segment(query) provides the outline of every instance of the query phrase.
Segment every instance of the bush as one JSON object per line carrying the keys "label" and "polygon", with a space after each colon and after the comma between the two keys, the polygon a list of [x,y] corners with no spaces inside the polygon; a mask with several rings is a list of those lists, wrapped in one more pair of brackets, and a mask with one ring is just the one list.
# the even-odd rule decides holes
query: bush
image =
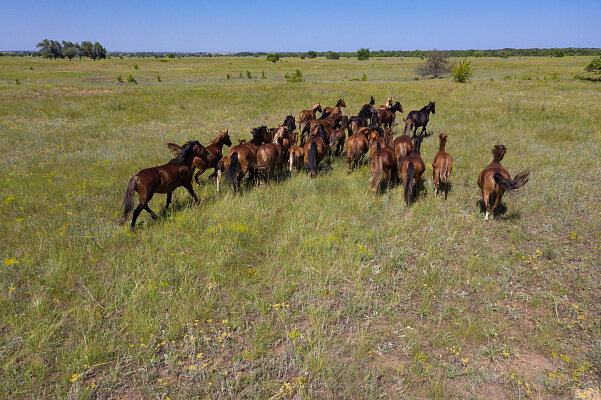
{"label": "bush", "polygon": [[559,80],[559,74],[556,72],[555,72],[551,75],[551,79],[555,81]]}
{"label": "bush", "polygon": [[251,75],[250,71],[247,70],[246,73],[247,79],[252,79],[252,75]]}
{"label": "bush", "polygon": [[367,81],[367,76],[364,72],[361,79],[361,81]]}
{"label": "bush", "polygon": [[330,51],[328,51],[325,56],[327,60],[328,59],[339,59],[340,55],[336,52]]}
{"label": "bush", "polygon": [[452,71],[451,69],[451,74],[456,82],[460,82],[462,83],[467,81],[471,77],[473,73],[470,64],[472,63],[465,58],[464,60],[453,66]]}
{"label": "bush", "polygon": [[16,85],[20,85],[21,84],[19,78],[15,78],[15,81]]}
{"label": "bush", "polygon": [[120,75],[117,77],[117,81],[120,83],[123,83],[123,80],[121,76]]}
{"label": "bush", "polygon": [[262,71],[262,75],[261,79],[266,79],[266,76],[264,71]]}
{"label": "bush", "polygon": [[269,53],[266,57],[267,61],[270,61],[274,63],[280,60],[279,54],[275,53]]}
{"label": "bush", "polygon": [[137,85],[137,82],[135,78],[130,74],[129,75],[127,78],[127,81],[130,83],[136,83]]}
{"label": "bush", "polygon": [[161,82],[161,80],[160,75],[157,75],[157,82]]}
{"label": "bush", "polygon": [[474,57],[479,58],[484,56],[483,52],[479,50],[478,50],[474,52]]}
{"label": "bush", "polygon": [[560,58],[565,56],[565,51],[562,49],[555,49],[553,52],[553,56],[556,57]]}
{"label": "bush", "polygon": [[368,60],[370,57],[370,52],[368,48],[362,48],[357,51],[357,59],[360,60]]}
{"label": "bush", "polygon": [[168,60],[166,59],[162,59],[164,58],[160,59],[159,58],[159,62],[168,62]]}
{"label": "bush", "polygon": [[594,73],[599,74],[601,74],[601,57],[593,59],[585,68],[585,71]]}
{"label": "bush", "polygon": [[226,79],[229,80],[230,80],[230,74],[226,74]]}
{"label": "bush", "polygon": [[133,64],[134,71],[135,70],[139,70],[139,68],[138,64]]}
{"label": "bush", "polygon": [[300,59],[303,60],[306,58],[304,54],[300,56]]}
{"label": "bush", "polygon": [[175,58],[175,54],[173,53],[168,53],[167,56],[169,58]]}
{"label": "bush", "polygon": [[309,51],[306,53],[306,57],[310,59],[313,59],[317,57],[317,53],[314,51]]}
{"label": "bush", "polygon": [[293,74],[286,73],[285,76],[285,78],[288,82],[293,83],[303,82],[304,81],[302,78],[302,71],[301,71],[297,69]]}
{"label": "bush", "polygon": [[444,52],[435,49],[429,51],[425,64],[420,65],[416,68],[416,72],[422,77],[431,76],[435,78],[440,76],[449,72],[451,68],[448,58],[448,54]]}

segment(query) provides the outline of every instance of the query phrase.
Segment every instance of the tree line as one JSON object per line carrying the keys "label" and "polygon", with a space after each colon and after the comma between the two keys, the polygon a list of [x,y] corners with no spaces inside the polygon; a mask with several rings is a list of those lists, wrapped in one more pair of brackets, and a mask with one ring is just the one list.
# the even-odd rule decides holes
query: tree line
{"label": "tree line", "polygon": [[39,52],[42,57],[53,59],[63,58],[67,58],[71,61],[75,57],[83,58],[84,57],[88,57],[96,61],[96,59],[105,59],[107,56],[107,50],[98,42],[93,43],[89,41],[84,41],[80,44],[76,42],[64,41],[60,42],[53,40],[44,39],[35,46],[40,49]]}

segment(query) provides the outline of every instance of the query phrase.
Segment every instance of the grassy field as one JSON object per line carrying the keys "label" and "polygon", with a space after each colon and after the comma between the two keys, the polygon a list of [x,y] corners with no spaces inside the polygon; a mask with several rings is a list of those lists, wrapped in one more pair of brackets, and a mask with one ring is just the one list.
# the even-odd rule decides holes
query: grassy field
{"label": "grassy field", "polygon": [[[328,60],[285,59],[275,65],[262,58],[130,59],[54,61],[0,56],[0,398],[262,398],[551,399],[580,397],[599,389],[601,378],[601,183],[601,85],[571,79],[589,63],[590,57],[473,59],[473,81],[460,85],[448,79],[415,80],[416,59]],[[327,106],[344,97],[347,115],[354,115],[372,94],[381,105],[389,95],[401,102],[406,112],[436,100],[436,115],[431,116],[430,131],[449,133],[447,149],[455,159],[448,201],[433,197],[430,164],[438,147],[437,138],[427,138],[422,146],[427,178],[416,204],[406,209],[400,186],[377,197],[370,192],[368,166],[348,175],[342,157],[311,181],[302,172],[262,190],[245,186],[237,197],[228,185],[219,196],[207,172],[195,189],[202,203],[195,207],[185,189],[177,189],[169,215],[154,222],[143,212],[135,234],[117,224],[127,180],[141,168],[162,164],[171,158],[164,143],[196,139],[208,144],[220,129],[230,129],[235,143],[257,125],[275,126],[318,101]],[[513,174],[531,167],[532,178],[520,194],[503,198],[503,213],[485,225],[475,178],[492,157],[489,150],[498,142],[508,146],[504,166]],[[301,69],[305,83],[287,83],[283,75]],[[166,196],[156,195],[150,207],[161,210]],[[130,73],[139,83],[126,83]]]}

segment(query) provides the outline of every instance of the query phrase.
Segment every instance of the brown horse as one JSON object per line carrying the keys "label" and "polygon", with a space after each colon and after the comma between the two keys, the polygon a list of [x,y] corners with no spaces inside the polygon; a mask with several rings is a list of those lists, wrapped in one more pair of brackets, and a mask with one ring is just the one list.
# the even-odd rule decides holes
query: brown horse
{"label": "brown horse", "polygon": [[422,128],[420,135],[427,135],[426,128],[429,121],[429,116],[430,112],[435,115],[435,102],[430,101],[428,105],[424,106],[423,108],[418,111],[410,111],[406,119],[413,119],[414,123],[414,128],[413,137],[415,137],[417,128],[421,126]]}
{"label": "brown horse", "polygon": [[[398,165],[401,166],[403,160],[407,155],[411,153],[413,149],[413,145],[409,136],[410,133],[413,126],[413,120],[409,119],[403,119],[405,126],[403,134],[394,140],[394,147]],[[400,168],[398,169],[399,175],[399,179],[403,179],[400,175]]]}
{"label": "brown horse", "polygon": [[348,121],[348,117],[344,116],[342,120],[340,128],[336,130],[331,133],[329,142],[330,150],[335,150],[335,155],[338,156],[342,151],[344,147],[346,137],[345,130],[347,126]]}
{"label": "brown horse", "polygon": [[339,99],[335,106],[333,107],[326,107],[322,110],[326,113],[330,114],[334,108],[338,108],[339,109],[343,107],[346,107],[346,105],[343,99]]}
{"label": "brown horse", "polygon": [[317,111],[321,112],[322,110],[320,103],[316,103],[308,110],[302,110],[299,114],[298,118],[299,126],[299,130],[302,130],[302,125],[306,123],[308,121],[312,120],[316,118],[316,113]]}
{"label": "brown horse", "polygon": [[[489,214],[493,215],[503,195],[506,191],[511,192],[516,192],[528,182],[530,171],[526,170],[516,175],[512,181],[510,175],[506,169],[502,167],[500,163],[506,153],[506,146],[498,144],[492,148],[493,161],[480,172],[477,182],[481,189],[486,212],[484,220],[489,221]],[[491,196],[494,192],[494,202],[491,208]]]}
{"label": "brown horse", "polygon": [[263,126],[252,129],[253,138],[248,142],[240,140],[240,144],[231,148],[229,154],[221,159],[218,164],[217,181],[217,192],[220,192],[220,187],[221,177],[224,171],[226,172],[226,179],[234,188],[235,193],[239,191],[239,184],[242,179],[251,168],[255,168],[256,164],[256,152],[261,144],[270,142],[270,138],[266,126]]}
{"label": "brown horse", "polygon": [[370,137],[370,156],[372,158],[378,144],[383,148],[388,147],[394,152],[393,141],[392,128],[387,128],[382,133],[380,128],[374,128]]}
{"label": "brown horse", "polygon": [[432,164],[433,166],[433,181],[436,195],[438,195],[440,186],[443,185],[443,197],[446,201],[447,196],[449,179],[452,171],[452,159],[451,155],[447,153],[445,148],[448,135],[441,133],[439,135],[439,149],[435,156]]}
{"label": "brown horse", "polygon": [[377,108],[379,109],[384,110],[390,109],[393,105],[393,101],[392,97],[388,97],[387,101],[385,105],[381,105]]}
{"label": "brown horse", "polygon": [[280,126],[275,134],[272,143],[262,144],[258,149],[256,155],[256,167],[259,173],[259,183],[263,180],[264,176],[263,176],[265,169],[267,172],[266,186],[270,184],[270,180],[274,172],[276,167],[283,168],[284,155],[288,148],[289,147],[284,147],[283,142],[284,136],[288,136],[288,128],[285,126]]}
{"label": "brown horse", "polygon": [[299,171],[304,164],[304,147],[301,147],[296,144],[292,144],[289,150],[289,170],[291,173],[295,166]]}
{"label": "brown horse", "polygon": [[384,125],[385,128],[387,124],[390,128],[394,122],[396,115],[397,111],[403,112],[402,105],[397,101],[391,108],[387,109],[377,109],[377,122],[378,126]]}
{"label": "brown horse", "polygon": [[[194,168],[193,159],[197,157],[205,162],[209,162],[209,154],[205,148],[197,141],[190,141],[181,146],[177,156],[168,163],[160,166],[144,169],[140,171],[129,180],[124,198],[124,211],[120,222],[121,226],[125,223],[130,213],[133,211],[133,215],[132,221],[130,229],[134,229],[137,218],[142,210],[148,211],[153,219],[157,218],[156,214],[149,208],[148,204],[155,193],[167,193],[167,198],[165,209],[166,212],[172,198],[172,191],[183,185],[193,198],[196,203],[200,203],[192,187],[192,179]],[[133,210],[133,198],[134,191],[138,193],[139,199],[139,203],[137,207]]]}
{"label": "brown horse", "polygon": [[365,109],[367,107],[373,107],[375,104],[375,100],[373,96],[370,96],[370,102],[366,104],[363,105],[361,109]]}
{"label": "brown horse", "polygon": [[327,150],[326,142],[328,144],[328,138],[322,125],[317,126],[317,133],[311,135],[304,146],[305,160],[305,167],[308,174],[309,172],[312,179],[317,173],[319,163],[322,161],[326,154]]}
{"label": "brown horse", "polygon": [[357,133],[351,136],[348,140],[346,144],[346,150],[348,166],[348,169],[347,173],[351,173],[352,169],[356,167],[359,161],[362,157],[369,149],[369,143],[368,136],[371,131],[370,129],[365,127],[360,129]]}
{"label": "brown horse", "polygon": [[368,126],[376,117],[378,112],[369,104],[365,104],[357,116],[349,117],[347,126],[348,132],[349,137],[356,133],[359,129],[359,128]]}
{"label": "brown horse", "polygon": [[372,155],[370,168],[372,177],[371,182],[370,190],[375,193],[380,182],[382,173],[383,171],[385,174],[385,180],[388,185],[397,179],[397,166],[396,157],[393,148],[389,146],[384,146],[379,142],[376,143],[376,148]]}
{"label": "brown horse", "polygon": [[425,165],[421,156],[420,151],[421,143],[424,137],[420,135],[414,140],[412,152],[408,156],[404,158],[400,167],[401,171],[401,178],[403,179],[404,187],[404,198],[407,207],[416,196],[417,192],[417,186],[425,169]]}

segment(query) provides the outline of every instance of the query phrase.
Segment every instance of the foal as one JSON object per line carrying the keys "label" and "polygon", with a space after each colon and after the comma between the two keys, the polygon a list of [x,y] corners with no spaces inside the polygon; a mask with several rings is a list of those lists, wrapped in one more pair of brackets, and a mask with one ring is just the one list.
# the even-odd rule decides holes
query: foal
{"label": "foal", "polygon": [[[512,180],[508,172],[500,163],[506,153],[506,146],[498,144],[492,148],[493,161],[480,172],[477,182],[481,189],[484,203],[486,208],[485,221],[489,221],[489,214],[494,217],[494,213],[505,191],[512,192],[516,192],[528,182],[530,171],[526,170],[519,173]],[[494,192],[494,202],[491,208],[491,196]]]}
{"label": "foal", "polygon": [[448,184],[452,169],[452,156],[446,152],[445,148],[448,135],[440,132],[439,137],[439,150],[436,154],[433,163],[433,181],[435,190],[437,196],[441,184],[444,185],[443,193],[443,197],[446,201],[448,190]]}

